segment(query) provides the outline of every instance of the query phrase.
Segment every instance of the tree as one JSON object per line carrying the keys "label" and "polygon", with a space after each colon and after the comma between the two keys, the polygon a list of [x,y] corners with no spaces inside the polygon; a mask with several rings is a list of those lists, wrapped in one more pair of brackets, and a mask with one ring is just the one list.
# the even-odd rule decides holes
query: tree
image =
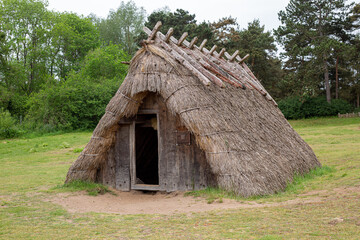
{"label": "tree", "polygon": [[[319,77],[317,73],[321,72],[323,76],[322,81],[326,91],[326,98],[329,103],[331,99],[329,72],[329,64],[334,56],[332,53],[340,40],[338,29],[347,29],[347,19],[351,5],[346,5],[344,0],[315,0],[309,1],[295,0],[291,0],[285,10],[279,12],[279,18],[282,24],[275,32],[278,40],[284,47],[285,51],[284,56],[287,59],[285,67],[295,72],[295,79],[303,79],[304,88],[314,90],[314,85],[322,85],[318,82],[313,83],[315,79]],[[310,77],[311,83],[307,82]]]}
{"label": "tree", "polygon": [[50,75],[62,79],[66,79],[69,73],[73,70],[78,70],[80,62],[84,59],[88,52],[100,46],[100,36],[95,26],[90,18],[85,18],[72,13],[64,13],[54,13],[52,21],[53,22],[53,26],[49,34],[48,43],[49,67]]}
{"label": "tree", "polygon": [[146,12],[142,7],[138,8],[132,0],[126,3],[122,1],[119,7],[116,11],[112,10],[109,13],[108,17],[105,19],[101,19],[98,24],[98,28],[102,39],[106,44],[119,44],[129,55],[133,55],[138,48],[136,38],[142,31],[143,25],[145,20],[145,16]]}
{"label": "tree", "polygon": [[[6,35],[6,45],[2,47],[7,49],[6,54],[3,58],[6,59],[8,71],[4,78],[7,86],[12,88],[16,91],[22,92],[29,95],[34,91],[38,91],[47,78],[45,71],[46,65],[46,54],[43,48],[51,26],[48,23],[49,13],[46,9],[45,3],[33,0],[2,0],[0,14],[2,17],[1,31]],[[10,70],[14,71],[21,70],[15,74],[11,74]],[[18,68],[22,65],[22,69]]]}
{"label": "tree", "polygon": [[80,64],[80,69],[77,71],[71,71],[66,81],[56,82],[52,83],[37,93],[32,95],[29,101],[30,109],[26,117],[31,122],[42,125],[48,125],[54,128],[76,129],[81,128],[83,129],[95,127],[102,115],[104,114],[106,105],[114,95],[127,72],[127,66],[120,62],[127,61],[131,58],[126,53],[122,51],[120,46],[116,45],[110,45],[97,48],[89,52],[88,54]]}
{"label": "tree", "polygon": [[256,76],[262,83],[272,96],[277,98],[281,96],[278,84],[282,78],[283,73],[281,69],[281,62],[275,55],[277,50],[274,39],[270,31],[265,31],[265,26],[260,24],[260,20],[255,20],[249,23],[247,29],[241,29],[234,18],[228,17],[213,23],[212,26],[217,44],[221,47],[225,47],[228,52],[232,53],[239,49],[241,56],[250,55],[249,59],[247,61],[251,64],[249,66]]}
{"label": "tree", "polygon": [[[166,33],[170,28],[174,28],[173,36],[178,39],[185,32],[189,33],[188,40],[196,37],[200,40],[208,39],[207,46],[209,47],[215,44],[215,40],[213,31],[209,23],[203,22],[198,25],[195,19],[195,14],[191,14],[187,11],[182,9],[178,9],[174,12],[170,12],[169,8],[165,8],[153,12],[149,16],[145,26],[152,30],[158,21],[162,21],[162,25],[161,32]],[[142,34],[138,37],[138,41],[146,38],[146,35]]]}

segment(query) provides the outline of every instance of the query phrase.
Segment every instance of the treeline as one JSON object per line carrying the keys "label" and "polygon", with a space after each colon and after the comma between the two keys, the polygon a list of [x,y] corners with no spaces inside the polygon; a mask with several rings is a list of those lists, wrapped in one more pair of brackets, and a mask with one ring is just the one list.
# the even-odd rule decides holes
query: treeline
{"label": "treeline", "polygon": [[[174,36],[179,38],[184,31],[189,32],[189,39],[196,36],[200,39],[208,39],[207,47],[217,46],[226,48],[229,53],[239,50],[241,56],[250,54],[247,64],[269,92],[278,102],[286,117],[293,118],[322,115],[315,110],[308,114],[303,114],[306,106],[313,102],[322,105],[324,109],[333,109],[327,115],[340,111],[351,111],[359,107],[360,87],[360,37],[359,33],[360,15],[360,4],[346,4],[345,0],[326,0],[311,1],[291,0],[285,10],[278,13],[282,25],[273,31],[266,31],[264,25],[255,19],[246,26],[239,26],[235,18],[225,17],[215,22],[196,22],[196,15],[182,9],[171,12],[167,7],[155,11],[148,16],[143,8],[136,6],[132,1],[122,2],[117,10],[111,10],[106,18],[99,18],[94,15],[85,17],[72,13],[51,11],[47,9],[47,3],[40,0],[0,0],[0,135],[7,137],[26,131],[52,131],[59,129],[93,128],[104,112],[105,106],[118,88],[127,73],[127,67],[121,62],[130,60],[139,47],[139,42],[146,37],[142,31],[143,24],[152,29],[158,20],[163,22],[162,32],[166,32],[170,27],[174,27]],[[283,52],[278,55],[278,43],[282,46]]]}

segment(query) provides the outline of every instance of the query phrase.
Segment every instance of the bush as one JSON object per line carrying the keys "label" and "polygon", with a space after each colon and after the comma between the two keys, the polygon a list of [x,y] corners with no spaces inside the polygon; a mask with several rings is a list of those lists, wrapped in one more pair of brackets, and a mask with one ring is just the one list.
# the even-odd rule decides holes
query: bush
{"label": "bush", "polygon": [[304,118],[305,116],[301,109],[301,107],[303,103],[305,100],[302,98],[298,96],[294,96],[283,100],[281,100],[278,102],[278,106],[279,108],[287,119],[297,119]]}
{"label": "bush", "polygon": [[325,97],[319,96],[321,97],[309,97],[307,98],[295,96],[279,101],[278,105],[280,109],[284,115],[287,119],[296,119],[314,117],[333,116],[339,113],[353,112],[353,108],[349,103],[344,100],[339,99],[335,99],[330,103],[327,102]]}
{"label": "bush", "polygon": [[335,115],[339,113],[341,114],[353,112],[354,110],[354,109],[351,104],[350,105],[347,101],[340,99],[335,99],[331,101],[331,106],[334,112],[334,116]]}
{"label": "bush", "polygon": [[16,136],[20,134],[21,132],[16,125],[16,120],[14,120],[11,116],[10,112],[6,110],[0,109],[0,138],[11,138]]}
{"label": "bush", "polygon": [[28,102],[30,108],[28,112],[27,119],[35,124],[46,125],[50,126],[57,130],[78,129],[87,129],[94,128],[104,113],[106,106],[115,93],[127,72],[127,66],[120,63],[130,58],[117,46],[112,45],[97,49],[89,53],[82,64],[80,71],[76,72],[72,72],[66,80],[48,87],[38,93],[33,95]]}

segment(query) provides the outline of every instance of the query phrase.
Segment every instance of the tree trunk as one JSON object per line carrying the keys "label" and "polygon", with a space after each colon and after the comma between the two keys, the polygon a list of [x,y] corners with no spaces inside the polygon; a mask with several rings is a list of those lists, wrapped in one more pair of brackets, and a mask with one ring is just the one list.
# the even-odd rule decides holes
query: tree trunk
{"label": "tree trunk", "polygon": [[336,67],[335,71],[336,70],[335,76],[336,80],[336,86],[335,88],[336,94],[335,98],[337,99],[339,98],[338,89],[339,85],[338,78],[338,70],[339,56],[337,56],[336,60],[336,64],[335,69]]}
{"label": "tree trunk", "polygon": [[329,72],[327,63],[325,55],[324,56],[323,62],[324,66],[324,77],[326,93],[326,98],[327,102],[329,102],[330,104],[331,100],[330,84],[329,79]]}
{"label": "tree trunk", "polygon": [[357,108],[359,108],[360,106],[360,94],[358,91],[357,96]]}

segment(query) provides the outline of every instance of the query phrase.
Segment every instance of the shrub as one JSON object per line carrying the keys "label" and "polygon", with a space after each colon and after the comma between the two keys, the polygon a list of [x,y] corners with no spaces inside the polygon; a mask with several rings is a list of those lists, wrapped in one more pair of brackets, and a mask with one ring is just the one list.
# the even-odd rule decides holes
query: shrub
{"label": "shrub", "polygon": [[11,116],[10,112],[6,110],[0,109],[0,138],[9,138],[17,136],[21,131],[20,131],[16,125],[16,120],[14,120]]}
{"label": "shrub", "polygon": [[318,116],[318,117],[335,115],[331,106],[326,100],[325,97],[312,97],[314,98],[309,98],[305,101],[304,102],[301,107],[301,110],[305,117],[306,118]]}
{"label": "shrub", "polygon": [[334,116],[335,115],[339,113],[341,114],[353,112],[354,110],[354,109],[351,104],[350,105],[347,101],[340,99],[335,99],[331,101],[331,106],[334,112]]}
{"label": "shrub", "polygon": [[330,104],[327,102],[325,97],[321,96],[317,97],[309,97],[307,98],[296,96],[279,101],[278,105],[280,109],[284,115],[287,119],[294,119],[314,117],[333,116],[339,113],[345,113],[353,111],[353,107],[347,102],[345,100],[337,99],[332,100]]}
{"label": "shrub", "polygon": [[28,102],[30,108],[28,112],[27,119],[34,123],[51,126],[57,130],[78,129],[87,129],[94,128],[105,111],[105,107],[118,88],[125,76],[128,68],[121,62],[130,58],[117,46],[111,45],[109,46],[97,49],[89,53],[82,64],[81,69],[77,72],[72,72],[66,80],[48,87],[38,93],[33,95]]}
{"label": "shrub", "polygon": [[286,99],[282,100],[281,99],[278,103],[278,106],[279,108],[287,119],[295,119],[304,118],[305,116],[301,109],[301,107],[304,101],[306,100],[301,97],[297,96],[293,96],[295,97],[290,97]]}

